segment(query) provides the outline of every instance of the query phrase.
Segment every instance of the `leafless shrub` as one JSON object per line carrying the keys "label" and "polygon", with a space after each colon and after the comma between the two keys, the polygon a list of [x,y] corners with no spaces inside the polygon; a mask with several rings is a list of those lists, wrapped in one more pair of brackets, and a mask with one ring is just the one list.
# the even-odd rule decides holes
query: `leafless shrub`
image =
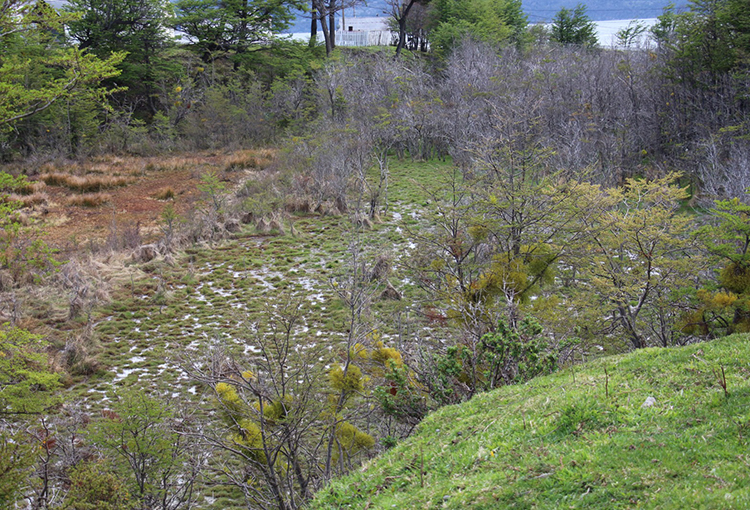
{"label": "leafless shrub", "polygon": [[7,270],[0,270],[0,292],[7,292],[11,291],[14,287],[14,281],[11,273]]}
{"label": "leafless shrub", "polygon": [[370,281],[380,281],[388,277],[392,270],[392,260],[390,256],[384,254],[377,257],[376,261],[369,275]]}
{"label": "leafless shrub", "polygon": [[133,260],[140,263],[144,263],[149,262],[154,259],[160,255],[159,248],[156,244],[149,244],[140,246],[133,252]]}
{"label": "leafless shrub", "polygon": [[141,228],[140,221],[134,225],[130,225],[123,227],[119,226],[113,209],[112,221],[111,221],[106,243],[107,248],[111,251],[130,250],[134,250],[142,244]]}
{"label": "leafless shrub", "polygon": [[266,234],[270,232],[271,228],[268,222],[265,218],[260,218],[256,224],[256,231],[261,234]]}
{"label": "leafless shrub", "polygon": [[750,187],[750,143],[739,141],[725,144],[713,137],[702,145],[701,150],[702,154],[696,175],[701,183],[702,201],[710,206],[715,199],[728,198],[738,198],[743,201],[747,202],[748,196],[746,192]]}

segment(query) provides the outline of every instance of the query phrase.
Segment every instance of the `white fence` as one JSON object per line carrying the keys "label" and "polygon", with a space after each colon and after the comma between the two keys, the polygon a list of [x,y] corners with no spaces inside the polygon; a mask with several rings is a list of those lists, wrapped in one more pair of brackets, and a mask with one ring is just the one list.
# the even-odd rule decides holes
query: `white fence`
{"label": "white fence", "polygon": [[343,46],[351,46],[355,47],[370,46],[386,46],[391,45],[394,39],[394,34],[390,31],[336,31],[335,36],[336,45]]}

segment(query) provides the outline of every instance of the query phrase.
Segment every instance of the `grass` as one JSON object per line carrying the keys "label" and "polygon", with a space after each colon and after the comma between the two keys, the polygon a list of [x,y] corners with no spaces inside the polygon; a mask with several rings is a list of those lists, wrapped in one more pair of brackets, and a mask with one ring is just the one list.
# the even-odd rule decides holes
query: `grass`
{"label": "grass", "polygon": [[96,193],[86,193],[79,195],[69,197],[66,202],[69,205],[81,207],[94,208],[105,204],[111,202],[112,199],[112,195],[107,193],[98,192]]}
{"label": "grass", "polygon": [[[247,323],[264,322],[268,305],[289,298],[301,298],[308,334],[338,339],[347,312],[331,286],[329,279],[344,271],[348,258],[349,244],[357,235],[369,261],[374,263],[385,242],[390,250],[406,241],[396,230],[399,223],[391,218],[369,230],[354,234],[349,216],[325,217],[310,213],[293,219],[298,235],[255,235],[250,229],[214,248],[192,247],[187,249],[174,266],[156,260],[141,268],[141,276],[124,282],[112,295],[112,302],[97,313],[95,331],[101,343],[101,363],[109,368],[110,391],[115,391],[129,369],[145,369],[137,373],[142,386],[172,391],[186,384],[178,380],[182,374],[176,353],[186,350],[195,353],[202,352],[211,336],[223,335],[230,350],[243,351],[248,338]],[[415,185],[414,176],[428,177],[436,169],[433,163],[417,164],[398,164],[392,188],[407,199],[420,192]],[[375,308],[385,323],[380,328],[386,339],[396,330],[387,324],[388,318],[399,310],[403,303],[376,301]],[[85,399],[88,388],[72,389]],[[132,363],[134,352],[145,358],[142,362]],[[161,372],[157,367],[166,361],[170,369]],[[311,340],[301,333],[297,341],[304,343]],[[407,251],[396,249],[399,255],[408,256]],[[250,153],[238,155],[237,162],[241,160]],[[401,207],[400,203],[392,202],[392,208]],[[154,348],[140,354],[147,347]],[[163,347],[169,341],[170,348]]]}
{"label": "grass", "polygon": [[260,149],[262,150],[249,150],[237,151],[225,159],[225,171],[227,172],[251,169],[262,169],[268,167],[272,162],[274,155],[273,151]]}
{"label": "grass", "polygon": [[[357,237],[369,263],[373,263],[386,245],[402,256],[409,256],[403,235],[397,235],[398,220],[390,216],[370,230],[356,233],[348,215],[324,217],[312,212],[301,212],[284,218],[285,235],[258,235],[250,225],[222,244],[209,248],[198,244],[175,256],[174,265],[159,258],[145,265],[134,265],[128,255],[113,259],[107,270],[106,288],[109,301],[97,304],[92,311],[93,336],[96,340],[84,357],[84,362],[96,361],[97,365],[81,366],[66,384],[67,400],[96,415],[123,387],[132,387],[157,395],[176,395],[187,401],[198,401],[204,396],[186,376],[180,366],[186,357],[201,356],[216,339],[240,357],[252,347],[256,336],[250,329],[256,322],[261,331],[273,305],[287,299],[299,300],[304,319],[303,324],[295,333],[295,341],[300,345],[325,341],[334,344],[342,339],[347,311],[331,284],[331,279],[344,272],[349,259],[350,242]],[[133,180],[151,163],[125,158],[90,161],[81,167],[45,168],[43,178],[48,186],[67,187],[72,177],[82,175],[93,181],[111,175]],[[262,170],[272,154],[259,153],[238,154],[235,159],[202,155],[193,161],[188,158],[158,161],[150,171],[187,165],[191,169],[212,165],[217,168],[232,167],[238,172],[249,169]],[[83,312],[76,323],[67,319],[68,290],[61,292],[49,292],[50,306],[39,309],[37,322],[49,325],[54,318],[54,337],[62,338],[85,328],[88,315]],[[411,176],[434,170],[434,164],[399,165],[399,178],[393,181],[393,189],[406,198],[415,191]],[[375,307],[384,324],[401,304],[376,301]],[[385,341],[395,337],[395,328],[385,324],[379,327]],[[155,196],[169,187],[163,186],[146,191],[151,198],[169,199]],[[67,197],[63,190],[53,189],[50,194]],[[216,502],[205,508],[231,508]],[[402,203],[393,199],[391,208],[402,208]],[[234,494],[227,499],[236,504],[240,499]],[[84,200],[88,195],[76,195],[77,199]],[[291,222],[296,232],[291,234]]]}
{"label": "grass", "polygon": [[23,208],[29,208],[35,205],[44,204],[48,203],[50,197],[44,192],[36,192],[29,194],[9,194],[7,200],[18,204]]}
{"label": "grass", "polygon": [[[313,508],[724,508],[750,507],[748,439],[750,432],[750,348],[748,336],[737,336],[720,341],[679,349],[643,351],[599,361],[477,397],[464,405],[445,408],[424,420],[415,435],[352,476],[337,481],[318,496]],[[357,237],[370,263],[387,251],[395,259],[392,280],[403,293],[419,292],[415,285],[403,283],[399,260],[412,256],[402,227],[418,226],[426,192],[419,183],[433,185],[448,174],[450,162],[411,163],[393,162],[388,213],[371,230],[355,233],[347,216],[321,217],[300,206],[292,220],[299,235],[258,236],[249,228],[215,249],[191,247],[171,266],[159,259],[141,268],[134,277],[121,280],[109,304],[94,314],[99,370],[87,377],[76,378],[70,394],[96,409],[106,404],[100,398],[128,385],[158,394],[180,393],[182,399],[202,398],[186,392],[197,383],[184,379],[177,352],[189,356],[202,352],[213,338],[220,338],[231,352],[241,353],[253,339],[247,324],[262,323],[269,307],[286,297],[301,298],[305,329],[295,339],[300,345],[321,338],[336,342],[345,324],[346,309],[329,282],[345,269],[350,241]],[[248,152],[213,162],[228,170],[261,169],[268,164],[262,154]],[[383,339],[395,338],[397,332],[387,319],[403,311],[405,302],[377,301],[372,306],[382,322]],[[90,173],[112,169],[132,177],[143,171],[143,164],[127,158],[92,162]],[[192,159],[183,157],[161,162],[151,170],[206,166],[212,155]],[[65,316],[65,295],[38,312],[39,317]],[[49,186],[66,186],[72,174],[49,170],[42,178]],[[230,508],[240,500],[219,489],[213,508]],[[723,366],[729,396],[725,395],[719,374]],[[161,188],[154,197],[165,200],[171,188]],[[656,398],[655,406],[642,408],[647,396]],[[91,183],[104,176],[87,175]]]}
{"label": "grass", "polygon": [[102,190],[125,186],[133,181],[125,176],[95,175],[78,176],[64,173],[54,172],[56,173],[45,173],[38,178],[48,186],[61,186],[80,193],[94,193]]}
{"label": "grass", "polygon": [[175,191],[171,187],[167,187],[157,191],[154,195],[155,199],[164,201],[169,200],[174,200],[176,195]]}
{"label": "grass", "polygon": [[[736,335],[719,341],[675,349],[650,349],[600,360],[479,396],[462,405],[443,408],[424,420],[414,435],[354,475],[338,480],[317,495],[313,508],[750,508],[750,382],[750,336]],[[721,367],[726,375],[727,397],[722,386]],[[644,405],[649,396],[656,400],[651,407]]]}

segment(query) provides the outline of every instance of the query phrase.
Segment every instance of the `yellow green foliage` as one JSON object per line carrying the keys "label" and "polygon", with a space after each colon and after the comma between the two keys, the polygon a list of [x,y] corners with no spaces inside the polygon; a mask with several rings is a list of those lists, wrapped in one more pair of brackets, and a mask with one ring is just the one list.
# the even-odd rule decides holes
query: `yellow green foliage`
{"label": "yellow green foliage", "polygon": [[220,382],[215,387],[218,399],[231,410],[238,410],[242,406],[242,402],[234,386],[228,383]]}
{"label": "yellow green foliage", "polygon": [[554,277],[550,249],[547,245],[525,245],[521,247],[520,254],[515,256],[505,253],[495,256],[489,269],[472,285],[474,298],[498,295],[516,295],[521,299],[528,299],[530,293],[528,292],[532,286],[553,281]]}
{"label": "yellow green foliage", "polygon": [[350,350],[350,355],[351,359],[355,361],[359,360],[363,360],[367,359],[369,354],[367,348],[363,344],[359,343],[355,343],[355,344]]}
{"label": "yellow green foliage", "polygon": [[265,419],[273,423],[282,420],[286,417],[292,403],[292,398],[288,395],[274,402],[266,402],[263,407],[263,412]]}
{"label": "yellow green foliage", "polygon": [[506,290],[520,290],[526,287],[528,276],[527,269],[521,260],[517,258],[511,260],[507,260],[502,256],[496,256],[490,267],[472,287],[476,291],[474,295],[483,294],[488,294],[493,295],[501,293]]}
{"label": "yellow green foliage", "polygon": [[40,336],[19,328],[13,327],[8,324],[0,324],[0,415],[5,412],[21,414],[28,413],[37,413],[52,404],[53,392],[60,386],[59,375],[52,371],[47,353],[47,342]]}
{"label": "yellow green foliage", "polygon": [[231,441],[245,450],[245,454],[253,457],[260,462],[265,462],[265,456],[263,448],[263,436],[260,427],[252,420],[245,418],[236,422],[237,426],[237,430],[231,435]]}
{"label": "yellow green foliage", "polygon": [[375,443],[375,439],[371,436],[361,431],[351,424],[347,422],[342,422],[337,425],[335,434],[337,440],[341,446],[349,455],[353,455],[361,451],[371,449]]}
{"label": "yellow green foliage", "polygon": [[721,307],[728,307],[733,305],[737,299],[737,296],[731,292],[718,292],[712,295],[712,300],[715,305]]}
{"label": "yellow green foliage", "polygon": [[721,272],[719,276],[719,283],[725,288],[731,292],[741,294],[750,290],[750,269],[742,265],[733,262],[727,265]]}
{"label": "yellow green foliage", "polygon": [[223,407],[229,418],[230,423],[240,416],[244,415],[247,409],[235,386],[229,383],[221,382],[216,384],[215,389],[217,398]]}
{"label": "yellow green foliage", "polygon": [[361,370],[356,365],[350,364],[345,374],[343,369],[339,364],[335,364],[330,370],[328,375],[330,384],[333,389],[347,393],[359,392],[363,390],[364,386],[364,381]]}
{"label": "yellow green foliage", "polygon": [[678,326],[682,332],[695,335],[708,335],[714,329],[718,327],[720,331],[725,333],[750,331],[750,318],[747,313],[750,309],[750,302],[747,297],[738,296],[731,292],[718,291],[714,292],[704,289],[699,289],[695,295],[701,303],[698,308],[683,315]]}
{"label": "yellow green foliage", "polygon": [[489,230],[486,226],[482,225],[473,225],[468,228],[468,232],[471,237],[475,243],[481,242],[485,240],[488,236]]}
{"label": "yellow green foliage", "polygon": [[429,268],[433,271],[441,271],[445,268],[446,264],[444,260],[442,259],[434,259],[429,263]]}
{"label": "yellow green foliage", "polygon": [[216,390],[218,397],[222,402],[235,402],[239,401],[239,397],[236,391],[233,386],[227,383],[221,382],[216,384],[215,390]]}
{"label": "yellow green foliage", "polygon": [[372,361],[384,365],[382,366],[387,366],[391,363],[398,367],[404,366],[401,354],[398,350],[389,347],[385,347],[383,343],[379,341],[376,344],[370,355]]}

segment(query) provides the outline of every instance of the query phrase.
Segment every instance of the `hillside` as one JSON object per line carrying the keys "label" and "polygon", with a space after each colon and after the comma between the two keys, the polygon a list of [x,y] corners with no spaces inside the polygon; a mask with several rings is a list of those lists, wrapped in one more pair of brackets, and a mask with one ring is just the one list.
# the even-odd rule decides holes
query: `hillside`
{"label": "hillside", "polygon": [[[672,349],[649,349],[597,361],[478,396],[465,404],[443,408],[425,419],[413,436],[347,478],[338,480],[316,497],[314,508],[750,508],[747,447],[750,430],[750,366],[750,336],[736,335],[713,342]],[[728,396],[720,384],[723,366]],[[649,396],[656,400],[652,406],[645,404]]]}

